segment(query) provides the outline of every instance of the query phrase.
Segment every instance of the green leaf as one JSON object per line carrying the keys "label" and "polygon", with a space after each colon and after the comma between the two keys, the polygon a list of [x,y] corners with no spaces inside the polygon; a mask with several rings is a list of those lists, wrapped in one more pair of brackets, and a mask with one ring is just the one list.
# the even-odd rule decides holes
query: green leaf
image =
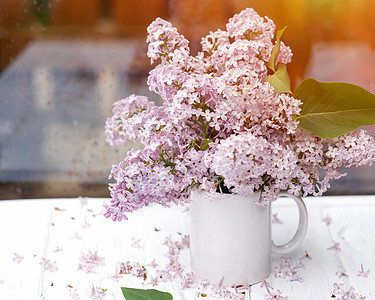
{"label": "green leaf", "polygon": [[275,68],[277,59],[280,51],[280,47],[281,37],[287,26],[286,26],[282,29],[277,31],[277,40],[275,45],[272,50],[270,58],[268,62],[268,67],[275,72]]}
{"label": "green leaf", "polygon": [[279,64],[278,70],[272,75],[269,76],[266,81],[269,82],[271,86],[275,89],[275,92],[282,93],[291,93],[290,82],[289,73],[288,75],[287,69],[285,64]]}
{"label": "green leaf", "polygon": [[203,139],[202,142],[200,149],[202,151],[204,151],[208,149],[209,147],[209,143],[213,141],[209,139]]}
{"label": "green leaf", "polygon": [[375,95],[360,87],[353,84],[337,82],[325,83],[310,78],[305,80],[296,88],[294,97],[303,101],[301,113],[294,119],[299,120],[299,126],[323,138],[334,138],[354,130],[360,126],[375,124]]}
{"label": "green leaf", "polygon": [[143,290],[145,289],[137,289],[131,288],[121,287],[122,292],[126,300],[172,300],[173,298],[171,294],[153,289]]}

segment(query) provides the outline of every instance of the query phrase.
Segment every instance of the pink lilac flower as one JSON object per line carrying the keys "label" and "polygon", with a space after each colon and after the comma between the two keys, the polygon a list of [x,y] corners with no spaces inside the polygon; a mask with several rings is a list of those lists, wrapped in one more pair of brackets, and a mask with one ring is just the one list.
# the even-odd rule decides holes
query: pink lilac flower
{"label": "pink lilac flower", "polygon": [[136,248],[142,248],[141,241],[141,239],[137,239],[133,238],[132,239],[131,247]]}
{"label": "pink lilac flower", "polygon": [[149,266],[155,269],[155,267],[156,269],[158,265],[155,260],[154,258],[153,261],[145,266]]}
{"label": "pink lilac flower", "polygon": [[[265,206],[276,199],[278,194],[281,189],[286,189],[293,178],[291,170],[298,168],[297,162],[290,149],[284,148],[279,143],[271,143],[262,137],[258,137],[251,134],[243,134],[235,136],[231,136],[227,139],[222,141],[217,147],[217,150],[210,159],[211,168],[219,175],[225,178],[225,184],[232,192],[244,195],[254,194],[254,190],[262,190],[262,197],[259,204]],[[272,187],[265,184],[270,181],[275,183]],[[263,159],[266,153],[268,160]]]}
{"label": "pink lilac flower", "polygon": [[14,253],[13,256],[13,262],[17,263],[17,264],[21,263],[24,258],[24,257],[16,253]]}
{"label": "pink lilac flower", "polygon": [[272,223],[275,224],[283,224],[283,223],[278,217],[278,213],[274,213],[273,215],[272,213]]}
{"label": "pink lilac flower", "polygon": [[129,274],[135,277],[139,277],[144,279],[142,280],[146,280],[148,277],[148,273],[146,267],[138,262],[132,263],[129,261],[125,261],[127,262],[118,262],[115,269],[115,273],[114,275],[109,278],[111,278],[117,281],[125,274]]}
{"label": "pink lilac flower", "polygon": [[286,300],[289,298],[286,296],[282,296],[280,291],[278,288],[275,293],[272,287],[269,282],[266,281],[266,279],[264,279],[261,284],[261,288],[265,288],[266,290],[265,300]]}
{"label": "pink lilac flower", "polygon": [[105,258],[98,256],[97,252],[96,250],[93,254],[90,250],[89,252],[85,253],[82,252],[80,257],[79,258],[78,270],[82,270],[86,272],[87,273],[91,273],[95,271],[98,268],[105,265]]}
{"label": "pink lilac flower", "polygon": [[190,248],[190,236],[188,235],[183,235],[181,239],[181,242],[177,241],[173,244],[180,250]]}
{"label": "pink lilac flower", "polygon": [[228,43],[229,41],[227,32],[220,29],[216,30],[218,31],[212,32],[211,30],[207,36],[203,37],[202,38],[201,44],[202,46],[202,50],[211,54],[215,51],[216,51],[219,46],[220,45],[224,45]]}
{"label": "pink lilac flower", "polygon": [[113,110],[113,116],[107,119],[106,123],[106,127],[105,131],[107,136],[107,142],[112,145],[120,145],[125,144],[129,140],[134,140],[138,137],[139,131],[138,126],[142,126],[144,122],[143,117],[145,113],[153,108],[154,104],[148,101],[147,97],[132,95],[125,99],[117,101],[114,105]]}
{"label": "pink lilac flower", "polygon": [[235,292],[237,293],[241,293],[243,294],[245,292],[251,293],[251,285],[247,284],[243,284],[245,285],[236,285],[238,286],[234,285],[231,287],[233,287]]}
{"label": "pink lilac flower", "polygon": [[298,259],[298,263],[294,264],[291,259],[292,258],[283,257],[282,256],[281,261],[279,266],[275,266],[274,270],[274,274],[275,278],[282,278],[286,279],[290,282],[296,282],[294,281],[303,282],[302,278],[299,273],[298,269],[305,269],[305,266],[303,262],[306,258],[307,259],[311,260],[311,258],[306,251],[306,255]]}
{"label": "pink lilac flower", "polygon": [[154,277],[150,276],[150,281],[147,283],[150,284],[153,286],[157,286],[159,282],[159,277],[157,276]]}
{"label": "pink lilac flower", "polygon": [[67,286],[69,294],[71,299],[76,300],[80,300],[81,298],[79,294],[77,289],[71,286]]}
{"label": "pink lilac flower", "polygon": [[335,244],[330,247],[326,249],[329,250],[334,250],[338,252],[342,251],[341,250],[340,244],[339,242],[335,242],[333,243]]}
{"label": "pink lilac flower", "polygon": [[[216,284],[211,285],[211,297],[229,299],[234,297],[233,292],[227,289],[227,287],[223,285],[223,280],[225,279],[223,278]],[[239,295],[242,296],[243,298],[243,295]],[[237,296],[236,299],[238,299]],[[241,299],[243,299],[242,297]]]}
{"label": "pink lilac flower", "polygon": [[303,259],[305,258],[300,258],[298,259],[298,263],[299,264],[295,265],[294,269],[305,269],[305,264],[304,266]]}
{"label": "pink lilac flower", "polygon": [[363,266],[361,263],[361,268],[359,272],[357,274],[358,278],[359,277],[367,278],[369,274],[369,270],[365,271]]}
{"label": "pink lilac flower", "polygon": [[282,297],[281,292],[278,288],[276,291],[277,292],[270,292],[267,294],[266,294],[264,299],[267,300],[287,300],[288,298],[288,296],[283,296]]}
{"label": "pink lilac flower", "polygon": [[260,42],[258,43],[263,46],[259,49],[261,54],[263,55],[264,59],[268,59],[270,55],[270,51],[272,48],[272,44],[271,39],[273,36],[276,27],[272,20],[266,17],[265,19],[261,17],[251,8],[247,8],[238,14],[232,17],[228,22],[227,27],[228,35],[236,39],[253,39]]}
{"label": "pink lilac flower", "polygon": [[87,220],[85,216],[84,218],[84,223],[80,226],[83,228],[90,228],[91,226],[91,224],[87,222]]}
{"label": "pink lilac flower", "polygon": [[[117,182],[110,184],[110,191],[112,199],[110,204],[105,205],[107,211],[105,216],[110,217],[114,220],[119,220],[126,219],[125,213],[130,212],[143,206],[146,206],[153,202],[158,203],[164,206],[170,206],[169,202],[179,203],[188,201],[188,194],[181,194],[181,190],[185,189],[186,185],[183,174],[174,169],[175,163],[171,158],[169,153],[163,149],[159,148],[154,151],[145,150],[134,152],[130,152],[127,161],[132,163],[125,167],[122,162],[117,166],[113,166],[111,175]],[[162,157],[162,163],[157,163],[156,160]],[[151,159],[151,163],[146,161]]]}
{"label": "pink lilac flower", "polygon": [[134,263],[132,269],[132,275],[136,277],[140,277],[144,279],[142,280],[146,280],[147,278],[147,269],[142,265],[138,263]]}
{"label": "pink lilac flower", "polygon": [[342,284],[334,283],[333,294],[339,294],[343,293],[344,289],[344,284]]}
{"label": "pink lilac flower", "polygon": [[326,215],[322,220],[327,226],[331,224],[332,223],[332,219],[330,215]]}
{"label": "pink lilac flower", "polygon": [[163,270],[157,270],[156,272],[158,276],[161,279],[158,281],[165,282],[169,282],[173,280],[173,276],[171,275],[170,270],[165,270],[165,269]]}
{"label": "pink lilac flower", "polygon": [[79,196],[78,198],[80,201],[81,208],[82,208],[88,204],[88,199],[87,197]]}
{"label": "pink lilac flower", "polygon": [[83,238],[75,231],[74,235],[69,239],[75,239],[80,240]]}
{"label": "pink lilac flower", "polygon": [[44,272],[45,271],[54,272],[58,270],[57,266],[56,265],[56,261],[52,261],[49,259],[44,258],[46,257],[42,257],[40,263],[39,263],[42,267]]}
{"label": "pink lilac flower", "polygon": [[127,261],[125,262],[119,262],[116,264],[115,271],[114,275],[109,278],[112,278],[114,280],[119,281],[117,280],[121,279],[124,274],[131,274],[133,269],[133,265],[129,262],[131,261]]}
{"label": "pink lilac flower", "polygon": [[54,251],[55,253],[60,252],[64,249],[58,246],[57,245]]}
{"label": "pink lilac flower", "polygon": [[274,268],[275,274],[275,278],[285,278],[286,276],[284,269],[285,268],[280,267],[276,267]]}
{"label": "pink lilac flower", "polygon": [[104,300],[106,296],[106,289],[104,289],[100,287],[95,286],[92,284],[88,293],[88,296],[93,300]]}
{"label": "pink lilac flower", "polygon": [[179,62],[187,58],[189,54],[188,42],[182,35],[178,33],[176,28],[172,26],[172,24],[160,18],[156,18],[150,25],[147,29],[148,34],[147,41],[149,44],[147,55],[151,58],[151,63],[158,59],[167,60],[177,61]]}
{"label": "pink lilac flower", "polygon": [[117,264],[116,269],[116,273],[121,274],[130,274],[133,268],[133,267],[130,263],[130,261],[125,261],[127,262],[121,262]]}
{"label": "pink lilac flower", "polygon": [[306,250],[305,251],[305,255],[302,257],[298,259],[301,260],[301,261],[306,259],[311,260],[312,260],[312,258]]}
{"label": "pink lilac flower", "polygon": [[338,271],[335,273],[338,278],[347,277],[349,276],[346,274],[346,269],[342,266],[340,266]]}
{"label": "pink lilac flower", "polygon": [[271,288],[272,290],[272,288],[271,284],[267,281],[267,278],[265,278],[261,283],[260,287],[263,288],[265,288],[268,292]]}
{"label": "pink lilac flower", "polygon": [[281,41],[280,44],[280,52],[277,59],[277,63],[287,64],[291,62],[292,58],[292,54],[293,55],[290,47],[285,45],[283,41]]}
{"label": "pink lilac flower", "polygon": [[190,273],[186,273],[186,274],[182,276],[182,281],[181,288],[183,289],[188,288],[192,288],[196,286],[196,279],[194,275],[195,274]]}

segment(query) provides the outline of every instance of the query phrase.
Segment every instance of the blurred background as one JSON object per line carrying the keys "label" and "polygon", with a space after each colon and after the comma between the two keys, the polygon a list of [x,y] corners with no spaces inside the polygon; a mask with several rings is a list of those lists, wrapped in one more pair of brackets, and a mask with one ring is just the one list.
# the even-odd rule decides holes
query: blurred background
{"label": "blurred background", "polygon": [[[294,54],[292,63],[288,67],[294,88],[304,78],[311,77],[323,81],[343,81],[357,84],[375,93],[375,25],[375,1],[369,0],[145,0],[0,0],[0,199],[91,196],[96,197],[108,197],[107,178],[112,165],[121,161],[129,148],[140,146],[132,144],[122,147],[111,147],[105,143],[104,127],[106,118],[110,116],[113,102],[134,93],[145,95],[157,103],[161,103],[158,96],[149,92],[146,83],[148,73],[151,68],[146,52],[146,28],[151,21],[159,16],[171,21],[191,42],[192,51],[198,51],[200,38],[211,30],[224,29],[229,17],[247,7],[253,7],[260,15],[272,18],[279,29],[288,26],[283,36],[284,42],[291,47]],[[375,166],[349,170],[349,175],[334,183],[328,194],[375,194]],[[368,130],[375,137],[375,126],[369,126]]]}

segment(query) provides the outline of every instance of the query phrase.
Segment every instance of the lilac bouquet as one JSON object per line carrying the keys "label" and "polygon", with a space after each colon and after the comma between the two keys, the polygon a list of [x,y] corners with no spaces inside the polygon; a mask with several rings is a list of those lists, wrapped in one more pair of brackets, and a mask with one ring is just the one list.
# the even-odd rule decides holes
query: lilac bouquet
{"label": "lilac bouquet", "polygon": [[[148,55],[152,62],[159,62],[150,73],[147,82],[150,90],[160,95],[164,102],[162,106],[156,106],[145,97],[132,95],[114,104],[113,116],[106,121],[107,141],[112,145],[122,145],[130,141],[139,140],[145,147],[141,150],[130,150],[123,162],[113,166],[110,176],[115,181],[109,184],[111,199],[105,206],[107,211],[105,215],[115,220],[126,219],[126,214],[152,203],[164,205],[189,203],[189,190],[199,189],[214,193],[219,191],[247,195],[260,191],[259,205],[266,206],[276,199],[280,190],[285,190],[292,194],[305,196],[309,195],[320,196],[330,187],[329,181],[344,176],[337,168],[372,164],[375,160],[375,141],[365,130],[354,130],[362,125],[375,123],[374,108],[374,95],[356,86],[342,83],[320,83],[312,79],[306,79],[292,94],[286,66],[292,59],[292,50],[281,41],[282,30],[275,32],[276,27],[271,19],[261,17],[253,9],[249,8],[229,19],[225,31],[218,30],[201,39],[202,51],[194,56],[190,55],[189,42],[168,21],[158,18],[148,27]],[[358,105],[363,109],[360,116],[356,115],[357,110],[350,107]]]}

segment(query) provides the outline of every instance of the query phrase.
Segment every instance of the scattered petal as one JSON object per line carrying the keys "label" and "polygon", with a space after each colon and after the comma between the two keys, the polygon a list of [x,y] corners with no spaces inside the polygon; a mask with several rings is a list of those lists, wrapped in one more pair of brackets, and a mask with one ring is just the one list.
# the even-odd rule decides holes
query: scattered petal
{"label": "scattered petal", "polygon": [[91,299],[100,300],[104,300],[106,295],[106,292],[107,290],[100,287],[95,286],[92,284],[88,293],[88,295],[90,298]]}
{"label": "scattered petal", "polygon": [[56,261],[52,261],[49,259],[44,258],[46,257],[42,257],[40,263],[39,263],[42,267],[44,272],[45,271],[54,272],[58,270],[57,266],[56,265]]}
{"label": "scattered petal", "polygon": [[329,250],[336,250],[338,252],[342,251],[341,250],[340,243],[336,242],[334,242],[334,245],[326,249]]}
{"label": "scattered petal", "polygon": [[13,262],[17,263],[18,265],[21,261],[22,263],[22,261],[24,258],[23,256],[19,255],[16,253],[14,253],[13,256]]}
{"label": "scattered petal", "polygon": [[369,274],[369,271],[371,270],[364,271],[364,268],[362,264],[361,265],[361,269],[357,274],[358,278],[359,277],[367,278]]}
{"label": "scattered petal", "polygon": [[335,273],[338,278],[347,277],[349,276],[346,274],[346,269],[342,266],[340,266],[338,271]]}
{"label": "scattered petal", "polygon": [[305,251],[305,256],[304,256],[299,259],[303,260],[301,259],[307,259],[312,260],[312,258],[306,250]]}
{"label": "scattered petal", "polygon": [[82,270],[86,272],[87,273],[92,273],[97,268],[105,265],[105,259],[102,257],[98,256],[97,252],[96,250],[93,254],[90,250],[88,253],[85,253],[81,252],[81,255],[79,259],[79,262],[77,270]]}
{"label": "scattered petal", "polygon": [[328,227],[332,222],[332,219],[330,215],[326,215],[322,220]]}
{"label": "scattered petal", "polygon": [[91,224],[87,222],[86,216],[84,219],[84,222],[81,227],[84,228],[90,228],[91,226]]}
{"label": "scattered petal", "polygon": [[80,201],[81,208],[82,208],[88,204],[88,198],[86,197],[79,196],[78,198]]}
{"label": "scattered petal", "polygon": [[287,300],[288,298],[287,296],[283,296],[282,297],[281,292],[278,288],[274,293],[272,286],[264,279],[261,284],[261,288],[265,288],[266,290],[265,300]]}
{"label": "scattered petal", "polygon": [[64,249],[62,248],[61,248],[58,246],[56,246],[56,249],[54,251],[55,253],[60,252]]}
{"label": "scattered petal", "polygon": [[141,241],[142,243],[141,239],[135,239],[134,237],[132,238],[131,247],[136,248],[140,248],[138,249],[142,248]]}
{"label": "scattered petal", "polygon": [[81,236],[75,231],[74,235],[69,239],[73,240],[72,239],[82,240]]}
{"label": "scattered petal", "polygon": [[278,215],[278,213],[274,213],[272,216],[272,223],[275,224],[283,224],[283,222],[279,219],[277,215]]}
{"label": "scattered petal", "polygon": [[77,289],[70,285],[67,286],[69,294],[71,298],[71,299],[76,300],[80,300],[81,298],[79,294]]}

